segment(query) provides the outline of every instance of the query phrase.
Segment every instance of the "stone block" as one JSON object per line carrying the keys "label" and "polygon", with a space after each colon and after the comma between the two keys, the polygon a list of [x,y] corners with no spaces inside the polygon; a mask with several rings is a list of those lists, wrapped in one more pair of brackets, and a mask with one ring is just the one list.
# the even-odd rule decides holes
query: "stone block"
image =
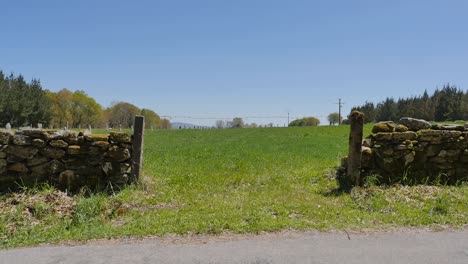
{"label": "stone block", "polygon": [[43,164],[49,162],[49,158],[42,156],[36,156],[31,159],[29,159],[25,162],[28,162],[26,163],[28,167],[31,167]]}
{"label": "stone block", "polygon": [[90,150],[89,151],[89,147],[85,146],[75,145],[70,145],[72,146],[68,146],[67,153],[67,154],[72,155],[79,155],[88,154]]}
{"label": "stone block", "polygon": [[98,147],[92,146],[90,147],[89,148],[89,154],[92,155],[99,155],[100,153],[103,154],[106,152],[102,150]]}
{"label": "stone block", "polygon": [[63,140],[69,144],[70,145],[74,145],[78,144],[78,134],[75,132],[71,132],[67,131],[63,136]]}
{"label": "stone block", "polygon": [[407,166],[412,163],[415,159],[415,155],[411,154],[413,153],[409,153],[405,155],[404,154],[403,159],[405,163],[405,166]]}
{"label": "stone block", "polygon": [[434,144],[436,145],[428,145],[425,149],[425,154],[429,157],[438,155],[441,150],[442,150],[442,146],[438,144]]}
{"label": "stone block", "polygon": [[120,143],[119,146],[123,148],[132,149],[132,144],[124,143]]}
{"label": "stone block", "polygon": [[84,138],[88,141],[94,142],[98,141],[102,141],[107,142],[109,138],[110,137],[106,134],[91,134],[89,135],[85,135]]}
{"label": "stone block", "polygon": [[393,133],[385,133],[381,132],[379,133],[378,133],[374,136],[375,140],[379,142],[384,141],[391,141],[393,137],[392,138]]}
{"label": "stone block", "polygon": [[429,142],[433,144],[440,144],[442,141],[442,133],[441,131],[433,130],[420,130],[422,131],[418,131],[418,135],[417,140],[420,141],[425,142]]}
{"label": "stone block", "polygon": [[464,126],[458,125],[444,125],[436,124],[431,126],[431,129],[436,130],[448,130],[463,131],[465,130]]}
{"label": "stone block", "polygon": [[45,141],[41,139],[37,138],[36,139],[32,139],[32,140],[31,144],[36,147],[40,148],[44,146],[45,146]]}
{"label": "stone block", "polygon": [[61,172],[58,178],[58,182],[61,187],[70,190],[75,190],[79,188],[80,186],[80,175],[75,173],[73,170],[66,170],[62,172]]}
{"label": "stone block", "polygon": [[125,175],[126,174],[130,174],[131,172],[131,165],[130,163],[110,162],[106,162],[102,164],[102,170],[107,177],[113,178]]}
{"label": "stone block", "polygon": [[25,159],[30,159],[34,157],[38,152],[39,151],[36,147],[30,146],[24,146],[12,145],[8,145],[8,148],[7,146],[6,150],[7,155],[12,155],[24,160]]}
{"label": "stone block", "polygon": [[30,171],[29,170],[25,164],[21,162],[17,162],[17,163],[12,164],[8,166],[7,170],[10,171],[21,173],[25,173]]}
{"label": "stone block", "polygon": [[41,139],[46,140],[49,138],[49,134],[46,131],[42,130],[32,129],[30,130],[22,130],[20,133],[24,135],[28,136],[32,138],[37,138]]}
{"label": "stone block", "polygon": [[393,140],[400,141],[410,140],[414,140],[418,137],[417,136],[416,132],[408,131],[406,132],[396,132],[392,134],[392,136]]}
{"label": "stone block", "polygon": [[450,159],[458,158],[460,155],[461,151],[456,149],[450,149],[448,150],[441,150],[438,155],[438,157]]}
{"label": "stone block", "polygon": [[0,174],[4,173],[7,169],[7,161],[4,159],[0,159]]}
{"label": "stone block", "polygon": [[66,152],[63,149],[51,147],[46,147],[42,149],[41,149],[40,153],[44,156],[54,159],[59,159],[65,156]]}
{"label": "stone block", "polygon": [[51,140],[49,143],[50,146],[58,148],[64,148],[68,147],[68,143],[63,140],[59,139],[60,140]]}
{"label": "stone block", "polygon": [[459,139],[463,134],[461,131],[443,130],[422,130],[417,132],[418,138],[419,141],[423,141],[430,142],[437,144],[441,143],[442,141],[446,142],[455,141]]}
{"label": "stone block", "polygon": [[385,149],[382,151],[383,155],[388,156],[392,156],[394,151],[392,148],[387,148],[389,149]]}
{"label": "stone block", "polygon": [[131,136],[125,133],[115,132],[110,132],[109,138],[112,142],[117,143],[132,143]]}
{"label": "stone block", "polygon": [[400,144],[396,146],[395,149],[398,150],[405,150],[409,149],[409,146],[405,144]]}
{"label": "stone block", "polygon": [[50,166],[49,162],[35,166],[31,167],[31,172],[38,176],[45,176],[50,174]]}
{"label": "stone block", "polygon": [[373,153],[371,149],[371,148],[363,146],[361,152],[361,168],[364,168],[369,169],[373,167]]}
{"label": "stone block", "polygon": [[121,148],[117,146],[113,146],[108,149],[107,154],[109,157],[117,161],[121,162],[126,160],[130,158],[131,156],[131,154],[129,150],[125,148]]}
{"label": "stone block", "polygon": [[381,121],[383,122],[379,122],[373,126],[372,131],[372,133],[377,134],[375,133],[384,132],[393,132],[395,128],[396,124],[392,121]]}
{"label": "stone block", "polygon": [[65,164],[58,160],[53,160],[49,163],[50,171],[53,174],[59,173],[65,170]]}
{"label": "stone block", "polygon": [[396,126],[394,131],[397,132],[405,132],[409,130],[409,128],[403,125],[400,124],[396,125]]}
{"label": "stone block", "polygon": [[103,155],[98,155],[94,156],[90,156],[86,159],[86,163],[93,166],[99,165],[103,160]]}
{"label": "stone block", "polygon": [[425,129],[429,129],[431,126],[432,125],[428,122],[422,119],[417,119],[408,117],[404,117],[399,120],[399,124],[406,126],[409,130],[413,131],[417,131]]}
{"label": "stone block", "polygon": [[109,147],[110,143],[107,141],[96,141],[92,143],[93,146],[97,146],[98,147],[102,150],[107,150]]}
{"label": "stone block", "polygon": [[87,164],[85,160],[82,157],[76,156],[72,157],[69,157],[63,160],[64,163],[66,168],[69,169],[76,169],[78,168],[87,166]]}
{"label": "stone block", "polygon": [[8,154],[6,159],[8,163],[12,163],[21,162],[25,160],[25,158],[14,156],[16,155],[10,154],[9,156]]}
{"label": "stone block", "polygon": [[9,143],[10,139],[11,136],[12,138],[12,134],[9,132],[4,132],[0,131],[0,144],[4,144],[5,145]]}
{"label": "stone block", "polygon": [[13,137],[13,142],[15,145],[24,146],[31,145],[31,141],[32,141],[30,137],[25,135],[19,134],[15,134]]}

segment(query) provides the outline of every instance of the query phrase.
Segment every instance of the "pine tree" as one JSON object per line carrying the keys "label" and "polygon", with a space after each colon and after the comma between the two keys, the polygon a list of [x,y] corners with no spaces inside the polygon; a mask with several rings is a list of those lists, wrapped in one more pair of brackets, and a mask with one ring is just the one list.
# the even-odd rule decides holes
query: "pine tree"
{"label": "pine tree", "polygon": [[378,104],[377,107],[377,121],[398,121],[398,113],[397,104],[396,104],[394,99],[392,98],[385,98],[387,99],[383,102]]}

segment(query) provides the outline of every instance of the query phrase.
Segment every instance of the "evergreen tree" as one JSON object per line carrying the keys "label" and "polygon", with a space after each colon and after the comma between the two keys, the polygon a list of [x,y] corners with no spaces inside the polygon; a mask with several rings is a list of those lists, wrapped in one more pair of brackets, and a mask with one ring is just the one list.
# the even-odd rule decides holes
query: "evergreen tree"
{"label": "evergreen tree", "polygon": [[423,96],[418,96],[406,98],[399,98],[397,102],[392,98],[386,98],[386,100],[377,104],[377,107],[373,108],[373,104],[366,101],[363,106],[354,107],[353,110],[362,111],[365,115],[365,122],[388,121],[397,121],[402,117],[411,117],[440,122],[443,121],[468,120],[468,91],[461,90],[454,86],[447,84],[441,90],[436,89],[431,97],[425,89]]}
{"label": "evergreen tree", "polygon": [[434,119],[439,122],[442,121],[449,121],[460,120],[463,118],[462,109],[462,101],[464,95],[462,91],[457,89],[455,86],[451,86],[448,84],[443,87],[442,91],[437,89],[434,93],[433,100],[435,103],[435,114]]}
{"label": "evergreen tree", "polygon": [[419,107],[420,111],[420,118],[426,120],[431,121],[435,120],[434,114],[435,110],[433,101],[427,92],[427,90],[425,90],[423,95],[421,98],[421,103]]}
{"label": "evergreen tree", "polygon": [[[371,102],[366,101],[364,105],[362,106],[355,107],[350,111],[356,110],[362,112],[364,115],[364,122],[366,123],[370,123],[375,122],[377,117],[376,114],[376,110],[374,104]],[[349,115],[348,118],[349,120]]]}
{"label": "evergreen tree", "polygon": [[376,108],[377,108],[377,121],[398,121],[398,110],[397,105],[394,99],[392,98],[385,98],[387,99],[383,102],[379,103]]}
{"label": "evergreen tree", "polygon": [[50,119],[49,101],[44,90],[42,88],[39,80],[34,79],[29,83],[27,83],[22,75],[17,76],[17,77],[11,74],[7,77],[0,71],[0,123],[3,127],[6,123],[10,123],[14,127],[18,127],[30,125],[37,126],[38,122],[47,125]]}

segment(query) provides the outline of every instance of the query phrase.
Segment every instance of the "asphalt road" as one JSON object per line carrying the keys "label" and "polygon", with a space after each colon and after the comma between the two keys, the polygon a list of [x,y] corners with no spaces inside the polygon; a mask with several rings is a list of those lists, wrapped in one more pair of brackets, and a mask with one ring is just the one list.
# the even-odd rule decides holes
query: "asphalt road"
{"label": "asphalt road", "polygon": [[287,233],[223,239],[208,237],[197,239],[180,239],[176,241],[169,241],[165,239],[155,239],[94,242],[88,244],[75,246],[45,246],[30,248],[24,248],[0,251],[0,263],[10,264],[23,263],[65,263],[69,264],[80,263],[123,263],[127,264],[140,263],[292,263],[344,263],[348,264],[357,263],[363,264],[368,263],[419,263],[424,264],[433,263],[468,264],[468,231],[448,232],[412,232],[373,234],[374,235],[350,234],[350,240],[346,233],[320,233],[316,232],[298,233]]}

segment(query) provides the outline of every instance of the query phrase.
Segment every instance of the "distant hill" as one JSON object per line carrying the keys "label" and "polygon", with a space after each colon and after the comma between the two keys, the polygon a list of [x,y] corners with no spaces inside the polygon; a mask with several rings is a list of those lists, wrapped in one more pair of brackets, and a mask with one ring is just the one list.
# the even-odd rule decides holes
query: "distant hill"
{"label": "distant hill", "polygon": [[171,123],[172,129],[202,129],[211,128],[208,126],[204,126],[187,123],[179,122],[173,122]]}

